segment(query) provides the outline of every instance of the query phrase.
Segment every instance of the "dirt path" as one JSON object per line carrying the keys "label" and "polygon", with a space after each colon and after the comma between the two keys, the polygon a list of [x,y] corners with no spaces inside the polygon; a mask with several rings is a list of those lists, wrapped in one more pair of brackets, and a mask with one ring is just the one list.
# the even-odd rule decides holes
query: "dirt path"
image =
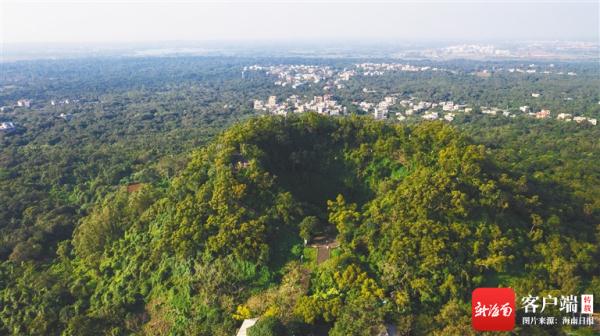
{"label": "dirt path", "polygon": [[319,237],[313,241],[315,242],[310,246],[317,249],[317,265],[321,264],[330,258],[332,249],[339,247],[339,243],[333,238]]}
{"label": "dirt path", "polygon": [[320,246],[318,247],[317,248],[317,263],[318,265],[324,262],[330,258],[331,254],[331,249],[326,246]]}

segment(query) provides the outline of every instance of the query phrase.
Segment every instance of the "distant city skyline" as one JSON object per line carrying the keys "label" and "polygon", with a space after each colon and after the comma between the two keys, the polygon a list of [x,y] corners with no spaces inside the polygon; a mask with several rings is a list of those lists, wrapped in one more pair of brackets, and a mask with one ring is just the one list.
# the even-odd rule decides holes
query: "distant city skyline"
{"label": "distant city skyline", "polygon": [[254,41],[277,42],[346,40],[351,41],[377,41],[386,42],[451,40],[455,41],[568,40],[597,42],[600,38],[599,15],[599,4],[595,1],[580,2],[574,1],[558,2],[529,1],[524,3],[511,1],[505,3],[476,1],[377,2],[313,1],[229,1],[225,2],[205,1],[177,1],[173,2],[128,0],[124,3],[112,0],[98,1],[25,1],[3,0],[0,9],[0,35],[3,44],[26,43],[114,43],[180,41]]}

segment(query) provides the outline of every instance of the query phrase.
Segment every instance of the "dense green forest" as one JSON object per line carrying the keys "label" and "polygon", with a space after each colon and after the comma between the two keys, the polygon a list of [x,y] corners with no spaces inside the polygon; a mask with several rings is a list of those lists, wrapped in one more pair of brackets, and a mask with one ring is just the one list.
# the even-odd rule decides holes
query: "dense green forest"
{"label": "dense green forest", "polygon": [[[0,133],[0,334],[19,335],[232,335],[245,318],[262,317],[251,335],[374,335],[386,325],[395,325],[400,334],[470,335],[470,293],[480,286],[511,286],[520,295],[600,293],[600,148],[598,127],[552,120],[494,118],[476,114],[458,119],[454,126],[440,122],[400,123],[374,120],[366,116],[326,117],[310,113],[285,117],[255,116],[251,100],[274,94],[283,98],[298,91],[273,85],[273,79],[256,73],[242,78],[239,70],[246,64],[299,62],[295,59],[178,58],[166,59],[24,62],[2,65],[0,105],[9,105],[21,98],[33,99],[31,108],[14,107],[0,113],[0,121],[14,121],[16,130]],[[463,70],[464,74],[413,74],[352,80],[335,98],[344,103],[394,91],[434,99],[470,100],[476,103],[519,106],[533,90],[545,92],[539,103],[556,111],[596,116],[600,113],[594,68],[587,64],[556,64],[582,74],[559,82],[530,75],[517,79],[501,76],[484,79],[467,74],[496,64],[459,61],[442,65]],[[517,328],[519,334],[594,334],[583,328]],[[309,245],[335,241],[324,262]],[[301,60],[340,68],[351,63],[343,60]],[[320,94],[321,86],[301,88],[302,95]],[[49,99],[72,100],[69,104],[49,105]],[[377,94],[360,92],[365,85],[376,88]],[[564,101],[563,91],[575,100]]]}

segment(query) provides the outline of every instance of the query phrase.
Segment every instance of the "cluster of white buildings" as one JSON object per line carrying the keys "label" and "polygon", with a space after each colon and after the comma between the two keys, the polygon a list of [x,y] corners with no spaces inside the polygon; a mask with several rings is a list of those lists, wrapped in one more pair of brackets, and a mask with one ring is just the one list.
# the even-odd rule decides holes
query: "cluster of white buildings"
{"label": "cluster of white buildings", "polygon": [[448,70],[435,67],[425,66],[421,67],[415,66],[409,64],[395,63],[361,63],[355,65],[361,75],[366,76],[379,76],[383,75],[387,72],[392,72],[401,71],[408,72],[431,71],[446,71]]}
{"label": "cluster of white buildings", "polygon": [[[524,67],[509,68],[506,70],[510,73],[531,74],[538,73],[538,67],[534,64],[529,64],[528,66]],[[556,71],[545,69],[539,69],[539,73],[546,74],[554,74],[561,75],[576,76],[578,73],[570,71],[568,72],[560,71]],[[549,67],[554,69],[554,64],[550,64]],[[495,71],[503,71],[501,68]]]}
{"label": "cluster of white buildings", "polygon": [[353,102],[353,104],[358,105],[361,110],[367,113],[373,113],[374,118],[379,120],[388,118],[389,107],[397,103],[397,98],[392,96],[386,96],[383,100],[377,103],[371,103],[364,101],[360,102]]}
{"label": "cluster of white buildings", "polygon": [[[15,104],[2,106],[0,108],[0,112],[7,112],[12,110],[16,108],[31,108],[32,104],[32,100],[30,99],[23,98],[18,100],[17,100]],[[67,98],[65,99],[51,99],[49,102],[51,106],[63,106],[76,103],[80,100],[72,100]]]}
{"label": "cluster of white buildings", "polygon": [[419,101],[417,102],[415,98],[408,99],[400,100],[400,105],[405,108],[404,114],[400,113],[397,114],[397,119],[401,121],[412,115],[421,115],[422,118],[426,120],[436,120],[442,118],[447,121],[453,121],[457,112],[471,113],[472,108],[465,104],[458,104],[452,101],[441,101],[437,102]]}
{"label": "cluster of white buildings", "polygon": [[[380,76],[388,72],[404,71],[408,72],[429,71],[439,71],[456,72],[447,69],[425,66],[418,66],[402,63],[372,63],[368,62],[356,64],[354,69],[335,70],[328,66],[304,65],[288,65],[266,66],[255,65],[244,68],[244,72],[249,71],[263,71],[268,75],[277,77],[276,85],[287,86],[294,88],[311,83],[323,83],[323,91],[327,92],[334,88],[340,89],[344,87],[343,82],[349,80],[355,76]],[[474,109],[466,104],[461,104],[450,101],[419,101],[413,97],[401,100],[395,96],[385,96],[382,101],[376,103],[364,101],[352,103],[365,113],[372,114],[375,119],[388,119],[390,107],[399,103],[404,110],[398,113],[398,109],[394,109],[397,119],[401,121],[415,115],[427,120],[435,120],[442,119],[449,122],[453,121],[458,113],[470,113]],[[337,115],[346,114],[347,110],[332,98],[330,93],[322,96],[316,96],[309,100],[293,95],[282,102],[278,102],[276,96],[270,96],[266,101],[254,100],[254,109],[280,115],[310,111],[328,115]],[[518,111],[493,107],[480,106],[481,114],[515,118]],[[499,51],[488,46],[458,46],[455,52],[499,53]],[[551,116],[550,111],[544,108],[534,113],[529,106],[520,106],[519,111],[534,118],[539,119],[545,119]],[[575,117],[562,113],[555,119],[568,121],[572,120],[578,123],[587,122],[596,126],[596,119],[583,117]],[[531,64],[523,68],[516,68],[506,69],[510,72],[525,73],[534,73],[538,71],[535,64]],[[363,88],[363,93],[376,93],[373,89]],[[542,95],[537,92],[532,92],[531,97],[538,98]],[[493,71],[505,71],[501,68]],[[552,73],[546,69],[543,73]],[[577,75],[570,71],[568,75]],[[551,63],[550,68],[555,67]]]}
{"label": "cluster of white buildings", "polygon": [[[481,114],[494,115],[501,115],[505,117],[516,117],[515,113],[509,110],[496,107],[489,107],[481,106]],[[533,117],[537,119],[544,119],[550,117],[550,110],[546,109],[542,109],[537,112],[532,112],[529,106],[525,105],[519,107],[519,111]]]}
{"label": "cluster of white buildings", "polygon": [[52,99],[54,100],[50,100],[50,104],[51,106],[62,105],[67,105],[71,104],[71,100],[69,99],[60,100],[56,100]]}
{"label": "cluster of white buildings", "polygon": [[[400,99],[394,96],[387,96],[377,103],[362,101],[356,101],[352,103],[365,113],[372,114],[375,119],[381,120],[389,118],[389,108],[396,104],[402,107],[404,111],[395,113],[397,120],[402,121],[410,117],[419,117],[426,120],[443,120],[452,122],[459,113],[471,113],[474,109],[466,104],[461,104],[450,101],[444,101],[434,102],[418,100],[413,97],[406,99]],[[270,96],[266,101],[260,100],[254,100],[254,109],[278,115],[286,115],[290,113],[315,112],[325,115],[343,115],[347,113],[347,108],[336,101],[330,93],[322,96],[315,96],[309,100],[293,95],[279,103],[276,96]],[[512,110],[495,107],[480,106],[481,114],[514,118],[518,115]],[[518,108],[521,113],[537,119],[546,119],[551,117],[551,111],[545,108],[533,113],[530,107],[525,105]],[[579,123],[587,122],[593,125],[597,124],[597,119],[578,116],[574,117],[570,114],[562,113],[556,117],[557,120],[572,121]]]}
{"label": "cluster of white buildings", "polygon": [[0,131],[7,131],[15,129],[15,126],[13,122],[3,122],[1,123],[0,124]]}
{"label": "cluster of white buildings", "polygon": [[[534,113],[529,106],[525,105],[519,107],[519,111],[531,117],[538,119],[546,119],[551,117],[551,111],[548,109],[542,109]],[[590,118],[581,116],[577,116],[573,117],[572,114],[564,113],[559,113],[556,118],[556,120],[567,121],[574,121],[580,123],[587,122],[595,126],[597,124],[597,120],[594,118]],[[497,115],[501,115],[507,117],[515,117],[515,114],[506,109],[502,109],[494,107],[489,108],[487,107],[481,107],[481,112],[484,114]]]}
{"label": "cluster of white buildings", "polygon": [[408,72],[431,71],[440,71],[457,72],[441,68],[426,66],[416,66],[408,64],[398,63],[362,63],[355,64],[355,68],[347,69],[335,70],[328,66],[306,65],[301,64],[297,65],[281,65],[265,66],[257,65],[247,66],[243,68],[242,75],[250,71],[262,71],[267,75],[274,76],[278,79],[273,84],[285,87],[290,86],[294,89],[304,85],[311,84],[324,83],[324,90],[328,90],[333,88],[342,89],[345,87],[343,83],[358,75],[367,76],[379,76],[389,72],[405,71]]}
{"label": "cluster of white buildings", "polygon": [[[443,119],[449,122],[453,121],[458,113],[471,113],[474,109],[465,104],[457,104],[451,101],[430,102],[426,101],[416,101],[415,98],[399,100],[399,104],[407,109],[402,113],[396,114],[398,120],[402,121],[413,115],[417,115],[426,120],[434,120]],[[514,118],[517,114],[512,110],[495,107],[480,106],[481,114]],[[542,109],[536,112],[532,112],[530,107],[526,105],[519,107],[519,111],[527,115],[537,119],[546,119],[551,117],[551,111],[548,109]],[[571,114],[561,113],[556,116],[556,120],[573,121],[580,123],[587,122],[592,125],[597,125],[597,119],[580,116],[573,117]]]}
{"label": "cluster of white buildings", "polygon": [[17,106],[20,107],[24,107],[28,108],[32,106],[31,105],[32,101],[28,99],[19,99],[17,102]]}
{"label": "cluster of white buildings", "polygon": [[439,51],[440,56],[510,56],[511,54],[509,50],[505,49],[499,49],[492,45],[463,44],[459,45],[450,46],[443,48]]}
{"label": "cluster of white buildings", "polygon": [[20,99],[13,105],[0,106],[0,112],[6,112],[18,107],[25,108],[30,108],[32,103],[32,100],[28,99]]}
{"label": "cluster of white buildings", "polygon": [[565,113],[561,113],[559,114],[558,114],[556,119],[559,120],[568,121],[566,122],[573,121],[580,123],[587,122],[593,125],[597,125],[597,119],[595,118],[590,118],[581,116],[577,116],[573,117],[572,114]]}
{"label": "cluster of white buildings", "polygon": [[318,83],[329,79],[333,77],[336,72],[328,66],[306,65],[301,64],[299,65],[288,65],[266,66],[255,65],[244,67],[243,72],[250,71],[263,71],[268,75],[278,77],[274,85],[289,86],[296,88],[311,83]]}
{"label": "cluster of white buildings", "polygon": [[[597,124],[597,120],[594,118],[590,118],[581,116],[577,116],[573,117],[572,114],[566,113],[559,113],[556,118],[556,120],[567,121],[574,121],[578,123],[582,123],[587,121],[589,123],[595,126]],[[551,111],[547,109],[542,109],[537,112],[531,112],[530,106],[522,106],[518,108],[521,112],[526,113],[530,116],[539,119],[545,119],[551,117]]]}
{"label": "cluster of white buildings", "polygon": [[404,108],[404,112],[396,112],[397,119],[401,121],[405,120],[409,117],[418,115],[425,120],[436,120],[441,118],[450,122],[454,120],[456,113],[461,112],[470,113],[473,109],[465,104],[458,104],[451,101],[430,102],[426,101],[418,101],[414,98],[404,99],[400,100],[396,97],[390,96],[386,96],[383,100],[376,104],[367,102],[354,102],[363,112],[372,113],[375,119],[386,119],[388,116],[389,108],[393,105],[397,104]]}
{"label": "cluster of white buildings", "polygon": [[509,110],[496,107],[492,107],[482,106],[480,109],[482,114],[490,115],[497,116],[495,115],[500,115],[504,117],[513,117],[513,119],[516,115],[515,114],[510,112]]}
{"label": "cluster of white buildings", "polygon": [[[495,115],[493,116],[500,115],[506,117],[512,117],[512,118],[516,117],[516,114],[508,109],[504,109],[496,107],[491,107],[481,106],[481,113],[489,115]],[[542,109],[537,112],[532,112],[529,106],[525,105],[519,107],[519,111],[537,119],[547,119],[550,115],[550,110],[546,109]]]}
{"label": "cluster of white buildings", "polygon": [[338,73],[337,73],[336,77],[333,81],[333,83],[329,82],[324,88],[324,90],[327,90],[332,87],[330,86],[334,86],[338,89],[342,89],[346,86],[341,82],[348,81],[354,76],[356,76],[357,72],[356,71],[352,69],[348,70],[349,69],[345,69]]}
{"label": "cluster of white buildings", "polygon": [[549,74],[571,76],[577,76],[577,73],[572,71],[555,71],[554,64],[550,64],[548,68],[541,68],[533,63],[528,65],[523,65],[519,67],[507,68],[508,69],[500,68],[493,68],[492,70],[486,69],[480,72],[471,73],[476,75],[482,73],[491,75],[492,72],[496,73],[500,73],[506,71],[509,73],[520,74],[537,74],[535,73],[544,74]]}
{"label": "cluster of white buildings", "polygon": [[286,115],[290,113],[316,112],[320,114],[333,116],[345,114],[348,108],[341,106],[329,93],[322,96],[315,96],[310,100],[303,99],[296,95],[292,95],[282,102],[278,102],[276,96],[270,96],[266,102],[261,100],[254,100],[253,108],[258,111],[263,111],[278,115]]}

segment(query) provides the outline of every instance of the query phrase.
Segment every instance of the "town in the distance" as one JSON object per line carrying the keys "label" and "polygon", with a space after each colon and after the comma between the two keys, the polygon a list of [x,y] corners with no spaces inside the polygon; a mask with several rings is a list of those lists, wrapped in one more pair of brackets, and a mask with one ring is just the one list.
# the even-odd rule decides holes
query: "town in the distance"
{"label": "town in the distance", "polygon": [[[505,51],[489,46],[468,45],[448,47],[434,54],[429,49],[420,51],[422,55],[429,55],[429,59],[399,61],[395,58],[356,61],[339,57],[290,60],[273,56],[259,58],[261,63],[248,64],[246,58],[240,57],[228,75],[250,85],[259,82],[272,86],[267,92],[262,91],[260,96],[247,92],[251,98],[244,102],[222,101],[224,109],[229,110],[239,107],[249,107],[257,114],[286,115],[292,113],[314,112],[325,115],[336,116],[353,114],[372,115],[375,119],[404,122],[419,120],[443,120],[449,122],[467,120],[476,115],[504,118],[517,118],[552,119],[557,121],[596,126],[600,109],[600,97],[592,91],[598,83],[597,70],[592,62],[588,62],[584,56],[596,47],[585,44],[575,44],[577,53],[572,53],[564,60],[554,53],[531,53]],[[1,89],[4,97],[0,102],[0,131],[6,134],[19,128],[19,118],[11,118],[21,110],[40,110],[67,122],[84,110],[103,105],[100,97],[69,95],[18,95],[22,90],[17,79],[11,79],[9,70],[8,80]],[[485,56],[484,60],[474,59],[469,60],[451,59],[451,55],[466,57]],[[475,90],[468,91],[466,85],[478,86],[480,94]],[[533,59],[522,61],[524,55],[532,55]],[[465,92],[456,92],[457,87],[463,88]],[[186,89],[195,89],[193,84]],[[555,59],[545,60],[553,55]],[[450,59],[442,59],[442,54]]]}
{"label": "town in the distance", "polygon": [[[254,110],[279,115],[286,115],[290,113],[315,112],[320,114],[334,116],[348,114],[348,107],[339,103],[335,98],[337,92],[347,90],[346,82],[357,77],[402,76],[402,72],[444,72],[455,75],[459,75],[457,70],[427,66],[416,66],[406,63],[359,63],[350,68],[336,70],[328,66],[321,66],[301,64],[269,66],[252,65],[244,68],[241,76],[245,76],[248,72],[260,72],[275,79],[274,84],[283,87],[299,88],[303,86],[314,86],[322,89],[323,94],[310,97],[293,94],[281,100],[273,94],[266,99],[255,99],[253,103]],[[553,114],[548,106],[535,110],[527,104],[528,99],[523,101],[523,105],[513,107],[493,106],[477,106],[471,102],[435,101],[397,92],[387,91],[379,94],[383,98],[378,101],[368,100],[354,100],[350,104],[365,114],[371,114],[376,120],[395,119],[402,121],[411,118],[421,118],[427,120],[442,119],[451,123],[458,114],[478,113],[488,115],[514,118],[518,115],[540,119],[553,118],[566,122],[587,123],[597,126],[597,118],[565,112]],[[517,76],[521,74],[540,74],[544,76],[557,76],[557,81],[562,76],[577,76],[577,72],[554,70],[555,65],[551,63],[544,67],[531,64],[521,67],[485,69],[477,72],[466,73],[465,75],[485,78],[505,72]],[[364,87],[361,91],[376,97],[377,90]],[[541,93],[532,91],[529,98],[540,98]],[[565,101],[572,101],[573,97],[565,97]]]}
{"label": "town in the distance", "polygon": [[[492,319],[498,306],[515,321],[510,329],[516,334],[589,336],[600,330],[591,302],[575,300],[600,292],[600,165],[600,126],[599,62],[590,60],[588,44],[571,43],[556,49],[541,47],[515,49],[472,45],[394,52],[375,49],[369,53],[304,49],[301,54],[249,50],[227,55],[139,51],[128,54],[11,61],[1,64],[0,81],[0,335],[91,335],[324,336],[477,335],[470,318]],[[480,288],[511,289],[516,304],[508,314],[506,302],[481,302],[472,315],[473,292]]]}

